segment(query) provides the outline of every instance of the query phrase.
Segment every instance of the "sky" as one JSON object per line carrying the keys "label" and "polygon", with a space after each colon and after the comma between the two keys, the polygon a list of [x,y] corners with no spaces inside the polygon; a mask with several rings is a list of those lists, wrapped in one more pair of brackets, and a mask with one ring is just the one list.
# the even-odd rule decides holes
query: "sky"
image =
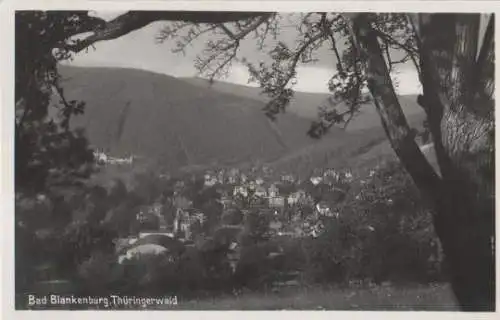
{"label": "sky", "polygon": [[[96,43],[94,47],[77,54],[69,64],[77,66],[97,66],[135,68],[178,77],[192,77],[199,76],[194,66],[194,60],[204,47],[204,39],[199,39],[186,51],[186,55],[171,52],[175,41],[157,43],[155,38],[166,22],[155,22],[139,30],[130,33],[120,38]],[[317,57],[319,61],[314,64],[302,65],[298,67],[297,85],[293,88],[298,91],[328,93],[328,81],[335,73],[336,60],[332,51],[325,47],[318,50]],[[421,89],[416,72],[411,64],[401,65],[396,71],[398,86],[397,90],[399,94],[412,94],[419,93]],[[249,74],[244,65],[234,63],[227,77],[221,80],[237,84],[257,86],[257,84],[248,84]],[[249,39],[242,42],[238,57],[244,57],[252,61],[266,60],[266,55],[258,50],[254,40]],[[277,38],[291,45],[295,37],[295,30],[284,27]],[[120,12],[104,12],[100,11],[93,14],[108,21],[122,13]]]}

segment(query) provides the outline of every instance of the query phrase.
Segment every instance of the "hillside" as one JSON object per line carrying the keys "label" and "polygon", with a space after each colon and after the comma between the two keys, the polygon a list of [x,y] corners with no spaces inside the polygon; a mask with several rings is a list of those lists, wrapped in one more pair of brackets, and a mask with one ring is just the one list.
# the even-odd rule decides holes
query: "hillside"
{"label": "hillside", "polygon": [[[229,83],[222,81],[214,81],[211,86],[207,79],[199,78],[181,78],[188,83],[217,92],[228,93],[242,97],[252,99],[266,103],[269,98],[261,93],[261,89],[256,87],[252,87]],[[315,119],[317,116],[317,107],[323,104],[327,101],[329,94],[321,93],[296,92],[287,109],[287,112],[308,119]],[[370,104],[366,106],[358,116],[350,122],[347,128],[349,132],[368,129],[376,127],[380,127],[380,120],[374,106]],[[416,120],[420,121],[424,116],[422,108],[417,104],[415,95],[404,95],[399,97],[402,108],[411,123]]]}
{"label": "hillside", "polygon": [[[382,128],[379,117],[373,105],[366,105],[360,114],[350,122],[345,131],[334,129],[320,140],[298,149],[292,150],[282,157],[270,163],[277,170],[287,172],[294,172],[302,176],[309,176],[315,168],[330,167],[364,167],[371,166],[386,159],[394,159],[395,156]],[[200,78],[182,78],[187,82],[217,92],[229,93],[265,103],[268,98],[260,94],[260,89],[221,81],[214,81],[211,86],[207,80]],[[328,94],[296,92],[286,114],[293,114],[304,118],[310,121],[316,117],[316,107],[328,98]],[[415,128],[421,129],[425,115],[422,109],[416,102],[416,96],[407,95],[399,97],[401,104],[410,125]]]}
{"label": "hillside", "polygon": [[[241,85],[231,83],[222,81],[215,81],[210,85],[207,79],[199,78],[180,78],[188,83],[211,90],[224,93],[228,93],[242,97],[259,101],[265,103],[268,101],[268,97],[261,94],[260,88]],[[317,117],[317,111],[316,107],[322,104],[329,96],[330,94],[322,93],[295,92],[294,96],[289,105],[287,111],[304,118],[313,119]]]}
{"label": "hillside", "polygon": [[209,164],[231,164],[257,160],[272,160],[310,144],[314,141],[305,135],[311,121],[287,113],[273,123],[269,121],[261,110],[264,105],[261,101],[246,98],[236,95],[223,93],[191,84],[173,77],[140,70],[112,68],[83,68],[63,66],[59,69],[64,79],[63,86],[68,99],[77,99],[86,101],[86,109],[84,115],[73,118],[72,126],[85,128],[89,140],[95,147],[107,150],[111,155],[124,156],[132,154],[149,159],[157,159],[166,169]]}
{"label": "hillside", "polygon": [[[259,95],[260,89],[220,82],[209,87],[205,80],[194,78],[179,78],[133,69],[107,68],[83,68],[62,66],[60,70],[64,80],[63,85],[68,99],[84,100],[87,104],[84,115],[75,117],[72,122],[72,127],[83,127],[92,145],[116,156],[127,156],[133,154],[162,169],[171,170],[183,168],[200,169],[213,165],[223,166],[230,165],[234,166],[257,161],[269,163],[278,170],[306,174],[319,167],[360,166],[392,155],[392,151],[387,142],[374,107],[369,105],[358,118],[352,122],[346,131],[336,128],[320,140],[312,140],[306,134],[313,116],[304,114],[307,106],[326,98],[324,94],[298,93],[288,112],[279,116],[276,122],[269,121],[261,110],[265,104],[266,98]],[[401,98],[411,126],[419,127],[423,118],[423,114],[410,95]]]}

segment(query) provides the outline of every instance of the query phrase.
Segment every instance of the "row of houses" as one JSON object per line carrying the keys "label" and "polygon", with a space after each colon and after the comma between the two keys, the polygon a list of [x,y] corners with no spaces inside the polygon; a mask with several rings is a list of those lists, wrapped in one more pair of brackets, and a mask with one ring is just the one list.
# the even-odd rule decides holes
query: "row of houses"
{"label": "row of houses", "polygon": [[[282,208],[286,206],[292,206],[301,203],[308,203],[312,201],[309,195],[304,190],[300,190],[293,192],[288,195],[281,195],[278,187],[273,183],[268,189],[263,186],[259,186],[255,187],[246,185],[247,186],[234,186],[232,197],[240,196],[246,198],[255,198],[263,200],[272,208]],[[232,198],[228,196],[222,196],[221,201],[225,207],[232,202]]]}
{"label": "row of houses", "polygon": [[309,181],[314,185],[317,185],[321,183],[332,184],[338,183],[342,181],[343,182],[350,183],[355,179],[351,171],[352,170],[347,170],[339,171],[332,169],[326,169],[323,174],[312,176]]}
{"label": "row of houses", "polygon": [[259,186],[264,184],[264,179],[261,177],[251,178],[245,174],[238,171],[231,171],[227,172],[221,171],[217,173],[206,173],[204,176],[204,182],[205,186],[209,187],[213,186],[217,184],[228,184],[232,185],[239,184],[253,184]]}
{"label": "row of houses", "polygon": [[103,165],[109,164],[112,165],[129,165],[133,164],[134,158],[132,155],[128,157],[122,158],[109,156],[105,153],[101,151],[96,150],[95,152],[94,150],[94,158],[97,163]]}

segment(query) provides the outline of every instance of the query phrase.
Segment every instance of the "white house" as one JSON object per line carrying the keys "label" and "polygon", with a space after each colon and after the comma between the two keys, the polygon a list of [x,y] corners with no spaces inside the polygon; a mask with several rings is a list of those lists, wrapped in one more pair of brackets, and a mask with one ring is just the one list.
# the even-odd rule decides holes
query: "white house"
{"label": "white house", "polygon": [[353,180],[353,175],[351,171],[352,170],[347,170],[344,175],[344,179],[348,182],[352,182]]}
{"label": "white house", "polygon": [[262,186],[264,183],[264,179],[263,179],[259,177],[257,178],[256,178],[255,182],[258,186]]}
{"label": "white house", "polygon": [[315,208],[317,213],[318,214],[322,216],[330,217],[337,216],[338,218],[338,214],[337,212],[333,212],[327,204],[320,202],[321,203],[317,203]]}
{"label": "white house", "polygon": [[273,184],[269,187],[268,192],[268,194],[270,198],[277,197],[279,194],[279,190],[275,184]]}
{"label": "white house", "polygon": [[310,180],[313,185],[317,185],[323,181],[323,178],[318,176],[314,177],[311,177]]}
{"label": "white house", "polygon": [[132,259],[132,258],[141,256],[142,255],[159,255],[168,252],[168,249],[160,245],[154,244],[143,244],[132,248],[128,250],[123,254],[118,257],[118,263],[122,263],[126,260]]}
{"label": "white house", "polygon": [[248,197],[248,189],[244,186],[235,186],[233,190],[233,195],[235,196],[239,194],[240,195],[245,196],[243,197]]}
{"label": "white house", "polygon": [[207,174],[205,176],[204,184],[206,187],[210,187],[215,185],[219,182],[217,177]]}

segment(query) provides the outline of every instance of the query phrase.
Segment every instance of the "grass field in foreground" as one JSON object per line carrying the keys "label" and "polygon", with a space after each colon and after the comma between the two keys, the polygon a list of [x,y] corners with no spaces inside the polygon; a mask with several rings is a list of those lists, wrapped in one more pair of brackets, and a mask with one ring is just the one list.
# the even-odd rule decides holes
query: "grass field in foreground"
{"label": "grass field in foreground", "polygon": [[438,284],[437,285],[398,287],[391,286],[385,287],[381,286],[370,288],[349,288],[343,289],[330,287],[294,288],[283,289],[279,292],[247,292],[237,296],[229,295],[210,298],[204,298],[184,301],[179,298],[177,306],[165,306],[160,309],[167,310],[302,310],[388,310],[410,311],[414,310],[431,311],[457,311],[459,310],[449,284]]}

